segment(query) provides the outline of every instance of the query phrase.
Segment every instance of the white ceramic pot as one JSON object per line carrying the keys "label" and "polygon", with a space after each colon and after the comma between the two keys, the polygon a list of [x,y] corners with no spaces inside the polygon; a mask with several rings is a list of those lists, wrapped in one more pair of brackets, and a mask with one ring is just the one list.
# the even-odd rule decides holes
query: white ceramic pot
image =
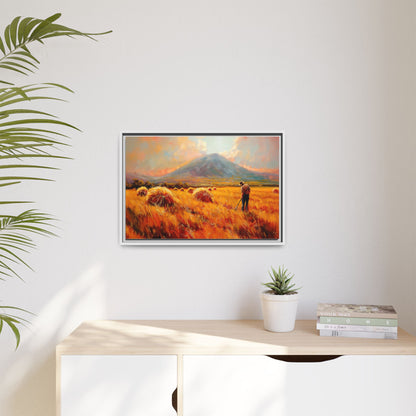
{"label": "white ceramic pot", "polygon": [[266,291],[261,294],[264,323],[264,328],[269,331],[276,332],[289,332],[293,330],[295,325],[298,300],[298,293],[287,295],[276,295],[270,291]]}

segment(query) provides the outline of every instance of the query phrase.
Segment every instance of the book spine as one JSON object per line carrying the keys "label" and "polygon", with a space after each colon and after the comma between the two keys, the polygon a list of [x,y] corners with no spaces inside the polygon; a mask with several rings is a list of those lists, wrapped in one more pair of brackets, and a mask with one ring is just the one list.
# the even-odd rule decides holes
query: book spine
{"label": "book spine", "polygon": [[[361,313],[357,312],[341,312],[333,311],[333,312],[325,310],[326,311],[320,311],[318,308],[317,312],[317,316],[319,317],[323,316],[332,317],[346,317],[353,318],[351,317],[362,318],[368,318],[369,314],[365,312]],[[397,314],[379,313],[371,313],[371,318],[382,319],[394,320],[395,319],[397,320],[398,316]]]}
{"label": "book spine", "polygon": [[320,336],[329,337],[338,337],[357,338],[361,338],[384,339],[397,339],[397,333],[386,333],[376,332],[354,331],[347,331],[325,330],[320,330]]}
{"label": "book spine", "polygon": [[317,329],[322,330],[348,331],[359,331],[372,332],[389,333],[393,333],[397,334],[397,327],[377,326],[353,325],[345,325],[329,324],[325,324],[317,323]]}
{"label": "book spine", "polygon": [[397,319],[388,319],[374,318],[342,317],[320,316],[318,320],[320,324],[348,325],[373,326],[396,327],[399,325]]}

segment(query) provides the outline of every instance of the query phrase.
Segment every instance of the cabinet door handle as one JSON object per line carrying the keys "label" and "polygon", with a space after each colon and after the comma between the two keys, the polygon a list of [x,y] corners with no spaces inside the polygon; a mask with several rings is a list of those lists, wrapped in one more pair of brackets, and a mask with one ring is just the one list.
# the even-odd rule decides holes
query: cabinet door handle
{"label": "cabinet door handle", "polygon": [[270,358],[282,361],[289,362],[323,362],[333,360],[338,358],[342,356],[340,355],[266,355]]}
{"label": "cabinet door handle", "polygon": [[178,411],[177,410],[177,388],[173,391],[172,396],[172,406],[177,414]]}

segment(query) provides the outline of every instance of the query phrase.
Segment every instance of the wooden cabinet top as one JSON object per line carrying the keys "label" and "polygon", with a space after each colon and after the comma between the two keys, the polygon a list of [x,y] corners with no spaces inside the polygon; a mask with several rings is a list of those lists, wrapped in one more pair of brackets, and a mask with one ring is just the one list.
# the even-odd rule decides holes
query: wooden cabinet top
{"label": "wooden cabinet top", "polygon": [[101,355],[159,354],[199,354],[203,355],[216,354],[293,355],[408,355],[416,354],[416,338],[399,328],[397,340],[366,339],[329,337],[320,337],[316,328],[316,320],[301,320],[296,322],[295,331],[288,333],[274,333],[264,330],[262,320],[177,320],[153,321],[105,320],[85,322],[58,345],[56,350],[58,355],[80,355],[84,354]]}

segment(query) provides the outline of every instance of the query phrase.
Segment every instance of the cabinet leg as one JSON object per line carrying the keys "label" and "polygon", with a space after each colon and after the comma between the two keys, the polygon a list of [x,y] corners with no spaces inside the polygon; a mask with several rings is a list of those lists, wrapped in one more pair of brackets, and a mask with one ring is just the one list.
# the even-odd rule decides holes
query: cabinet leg
{"label": "cabinet leg", "polygon": [[177,399],[176,405],[177,405],[175,409],[178,415],[179,416],[183,416],[184,411],[183,410],[183,355],[178,354],[177,357],[177,386],[176,401]]}

